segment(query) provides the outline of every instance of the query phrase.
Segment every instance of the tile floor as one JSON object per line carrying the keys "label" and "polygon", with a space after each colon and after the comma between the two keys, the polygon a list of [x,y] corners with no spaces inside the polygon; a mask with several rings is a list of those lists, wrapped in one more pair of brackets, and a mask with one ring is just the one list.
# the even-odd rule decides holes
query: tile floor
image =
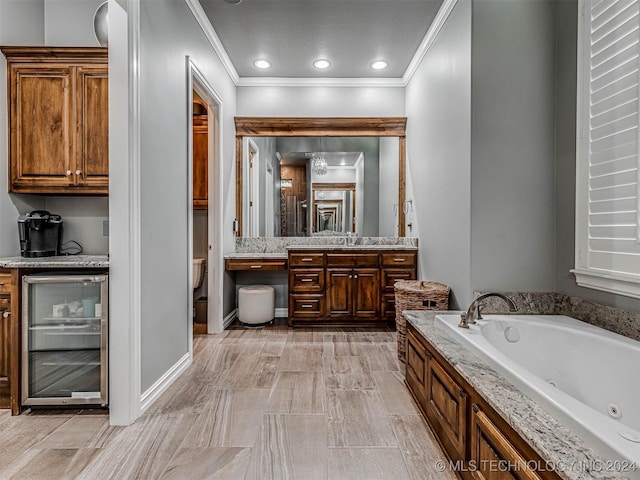
{"label": "tile floor", "polygon": [[403,364],[396,360],[395,333],[387,330],[325,329],[288,329],[281,319],[273,326],[261,329],[232,328],[221,334],[194,337],[194,363],[162,397],[130,427],[109,427],[107,414],[98,410],[32,412],[15,418],[0,410],[0,479],[50,480],[83,479],[142,479],[351,480],[454,479],[452,473],[436,471],[435,462],[445,459],[403,384]]}

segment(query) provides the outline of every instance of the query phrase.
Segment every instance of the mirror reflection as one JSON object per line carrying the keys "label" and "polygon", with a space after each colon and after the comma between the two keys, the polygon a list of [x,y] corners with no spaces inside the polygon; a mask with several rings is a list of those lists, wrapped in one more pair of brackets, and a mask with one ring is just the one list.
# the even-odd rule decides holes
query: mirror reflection
{"label": "mirror reflection", "polygon": [[399,139],[395,137],[265,137],[243,137],[243,210],[242,221],[244,226],[243,237],[338,235],[356,234],[360,236],[397,236],[397,208],[399,185]]}

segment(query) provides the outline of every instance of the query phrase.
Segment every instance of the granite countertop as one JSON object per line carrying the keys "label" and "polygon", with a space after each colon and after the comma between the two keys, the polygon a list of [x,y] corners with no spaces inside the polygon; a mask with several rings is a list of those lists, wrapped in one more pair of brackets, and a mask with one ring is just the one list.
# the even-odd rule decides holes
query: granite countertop
{"label": "granite countertop", "polygon": [[462,313],[454,311],[404,311],[405,317],[442,355],[469,384],[474,387],[507,423],[527,441],[543,460],[568,467],[556,470],[560,476],[568,480],[620,480],[629,478],[621,473],[610,471],[603,467],[608,464],[578,436],[551,416],[548,412],[524,394],[506,379],[495,371],[477,355],[458,342],[443,328],[434,324],[435,315]]}
{"label": "granite countertop", "polygon": [[0,267],[7,268],[109,268],[109,259],[108,255],[67,255],[65,256],[54,256],[33,258],[17,257],[0,257]]}
{"label": "granite countertop", "polygon": [[357,245],[291,245],[287,246],[287,250],[325,250],[329,251],[338,250],[400,250],[417,251],[419,247],[404,245],[361,245],[355,244]]}
{"label": "granite countertop", "polygon": [[285,260],[289,258],[287,252],[267,252],[269,253],[261,252],[252,252],[248,253],[240,252],[235,252],[224,255],[224,259],[283,259]]}

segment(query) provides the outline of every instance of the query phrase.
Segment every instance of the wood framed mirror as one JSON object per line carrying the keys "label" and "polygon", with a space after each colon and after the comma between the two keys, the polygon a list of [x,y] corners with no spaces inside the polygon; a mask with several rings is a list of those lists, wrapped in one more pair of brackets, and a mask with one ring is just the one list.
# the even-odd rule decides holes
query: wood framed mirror
{"label": "wood framed mirror", "polygon": [[403,206],[405,202],[406,158],[406,117],[251,117],[235,117],[236,157],[236,217],[238,224],[236,236],[243,237],[243,204],[245,196],[243,181],[243,166],[245,138],[252,137],[398,137],[398,184],[397,235],[401,237],[405,236],[405,216]]}

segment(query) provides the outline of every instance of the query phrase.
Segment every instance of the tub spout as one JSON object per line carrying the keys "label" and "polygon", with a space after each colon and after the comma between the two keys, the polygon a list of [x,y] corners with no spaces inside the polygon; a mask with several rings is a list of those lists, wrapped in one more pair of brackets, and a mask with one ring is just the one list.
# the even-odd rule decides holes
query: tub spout
{"label": "tub spout", "polygon": [[490,292],[481,295],[472,301],[466,313],[461,314],[461,319],[458,325],[461,328],[469,328],[469,324],[476,324],[476,319],[480,318],[479,314],[480,307],[484,299],[491,297],[498,297],[505,301],[509,306],[510,311],[513,312],[517,311],[516,306],[512,299],[500,293]]}

